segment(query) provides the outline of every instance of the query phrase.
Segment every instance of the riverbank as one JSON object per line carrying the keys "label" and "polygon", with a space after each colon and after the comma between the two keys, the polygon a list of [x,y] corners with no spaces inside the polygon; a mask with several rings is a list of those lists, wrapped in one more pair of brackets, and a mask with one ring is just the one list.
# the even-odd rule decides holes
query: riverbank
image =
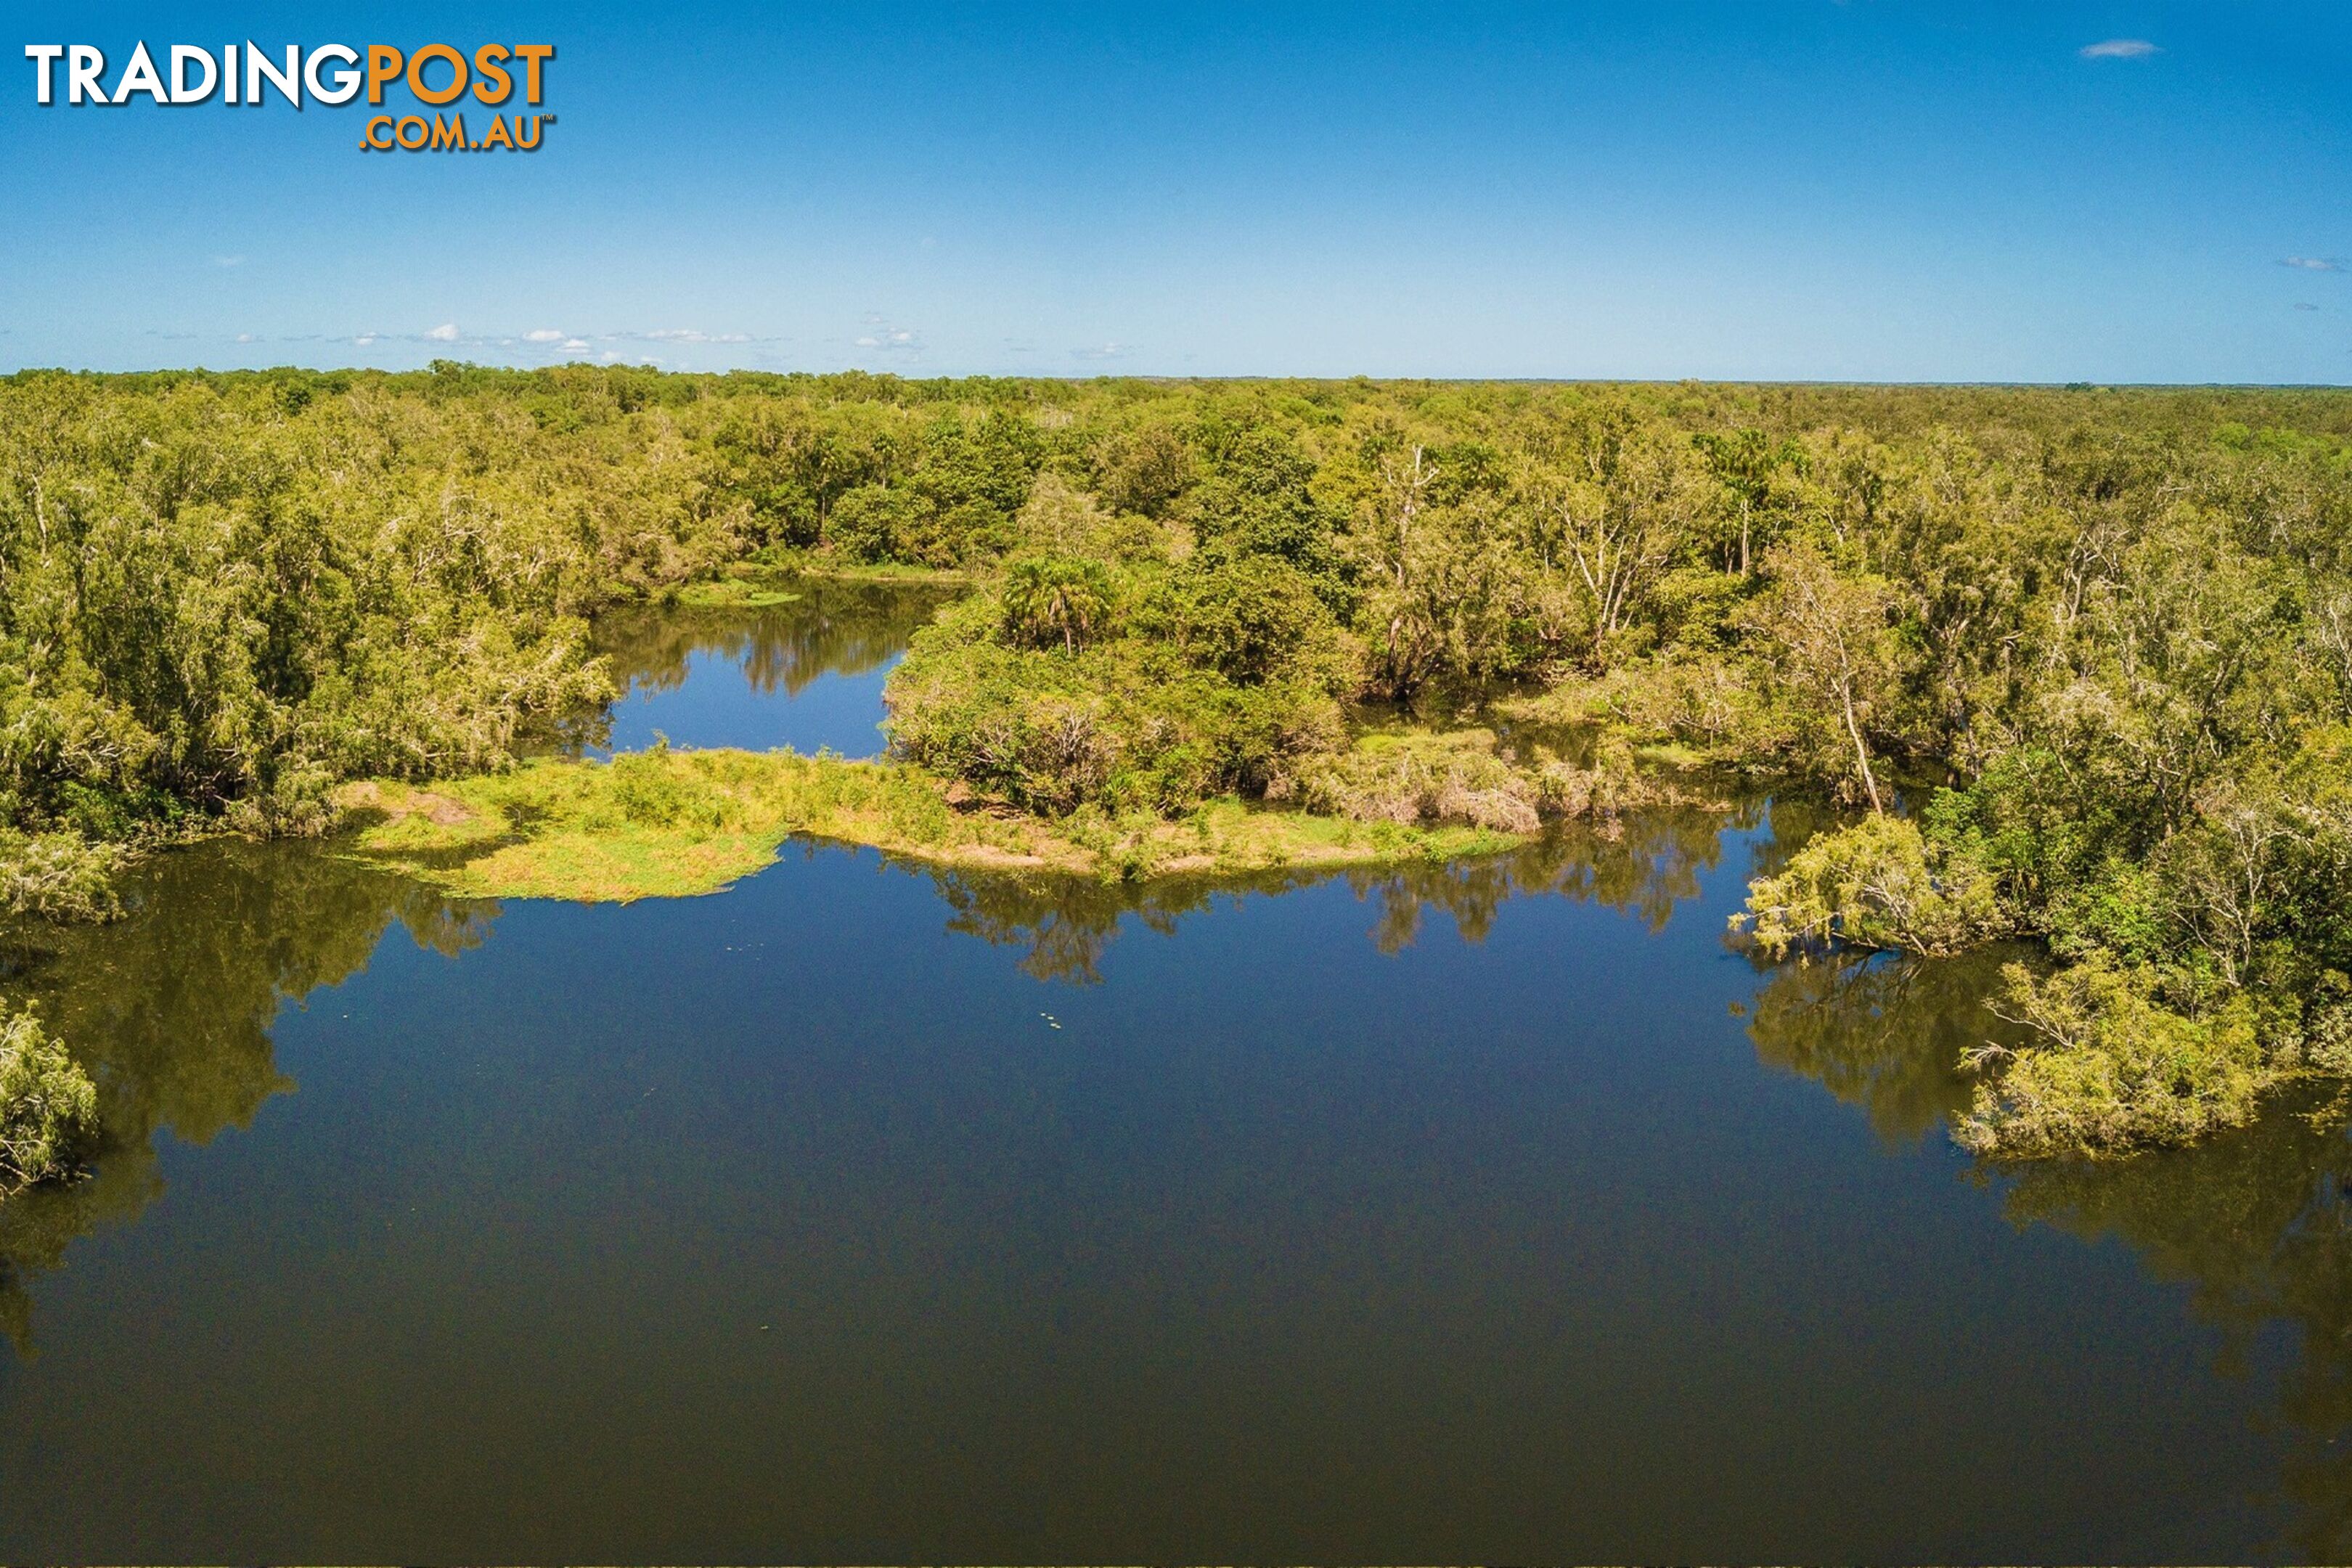
{"label": "riverbank", "polygon": [[659,748],[604,762],[541,760],[509,771],[417,786],[379,780],[343,786],[336,797],[349,822],[344,852],[407,873],[456,896],[614,901],[714,893],[768,865],[784,840],[796,837],[864,846],[934,863],[984,869],[1049,872],[1128,881],[1160,876],[1439,860],[1493,854],[1524,844],[1525,836],[1481,828],[1357,821],[1215,799],[1176,819],[1084,811],[1052,820],[1013,810],[912,766],[791,752]]}
{"label": "riverbank", "polygon": [[646,598],[645,604],[694,609],[767,609],[794,604],[828,584],[846,587],[936,589],[948,593],[970,587],[974,574],[965,571],[893,563],[869,564],[827,556],[796,553],[779,559],[756,558],[727,564],[711,574],[683,583]]}

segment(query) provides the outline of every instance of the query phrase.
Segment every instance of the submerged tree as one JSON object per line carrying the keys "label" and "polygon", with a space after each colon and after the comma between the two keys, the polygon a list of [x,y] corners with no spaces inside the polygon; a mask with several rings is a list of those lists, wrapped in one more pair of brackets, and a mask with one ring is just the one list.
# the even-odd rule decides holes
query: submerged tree
{"label": "submerged tree", "polygon": [[93,1142],[98,1131],[96,1089],[58,1042],[49,1037],[30,1010],[0,1016],[0,1199],[23,1187],[67,1175]]}

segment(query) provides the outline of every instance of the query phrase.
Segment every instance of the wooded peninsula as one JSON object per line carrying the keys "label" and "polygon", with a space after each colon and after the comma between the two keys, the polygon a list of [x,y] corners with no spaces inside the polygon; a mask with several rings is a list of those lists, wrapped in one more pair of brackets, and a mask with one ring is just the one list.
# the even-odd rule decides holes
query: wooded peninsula
{"label": "wooded peninsula", "polygon": [[[598,898],[709,890],[759,867],[793,833],[985,868],[1116,878],[1490,852],[1552,830],[1759,788],[1834,803],[1834,822],[1755,884],[1735,940],[1793,964],[1842,947],[1947,956],[1998,941],[2022,944],[1986,1002],[2011,1028],[1969,1054],[1978,1098],[1956,1136],[1989,1157],[2119,1153],[2241,1123],[2285,1079],[2352,1074],[2352,395],[2301,390],[976,379],[669,374],[631,367],[507,372],[442,362],[425,373],[23,374],[0,380],[0,900],[23,916],[106,921],[127,861],[203,834],[322,837],[457,892]],[[814,575],[927,574],[964,584],[889,679],[886,758],[655,749],[602,763],[530,756],[534,735],[613,694],[589,621],[630,603],[757,603]],[[67,1168],[91,1113],[88,1082],[30,1013],[0,1021],[0,1192]]]}

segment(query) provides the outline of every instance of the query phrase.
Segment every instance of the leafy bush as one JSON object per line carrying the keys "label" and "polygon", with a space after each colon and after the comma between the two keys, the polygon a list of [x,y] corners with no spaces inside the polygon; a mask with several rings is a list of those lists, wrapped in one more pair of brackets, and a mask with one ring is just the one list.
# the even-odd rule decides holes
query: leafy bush
{"label": "leafy bush", "polygon": [[1785,723],[1767,709],[1763,681],[1745,665],[1722,658],[1659,658],[1615,666],[1599,679],[1564,680],[1537,699],[1515,706],[1537,721],[1603,726],[1633,743],[1676,745],[1751,765],[1778,762],[1792,742]]}
{"label": "leafy bush", "polygon": [[1007,645],[1009,621],[1040,637],[1034,608],[1015,616],[999,596],[984,593],[951,609],[918,637],[887,687],[893,753],[1032,810],[1059,816],[1089,803],[1114,812],[1181,812],[1216,794],[1261,795],[1307,758],[1335,751],[1345,739],[1339,706],[1321,688],[1286,679],[1245,688],[1185,664],[1171,649],[1129,637],[1090,646],[1048,639],[1045,648]]}
{"label": "leafy bush", "polygon": [[2007,925],[1990,879],[1964,858],[1934,852],[1912,821],[1875,814],[1853,826],[1816,837],[1796,853],[1781,874],[1759,879],[1752,885],[1747,909],[1732,921],[1735,930],[1752,923],[1756,943],[1773,956],[1836,941],[1858,946],[1946,955],[2002,934]]}
{"label": "leafy bush", "polygon": [[103,921],[118,917],[123,910],[113,881],[130,857],[120,845],[93,842],[70,832],[26,835],[0,831],[0,901],[12,912],[68,921]]}
{"label": "leafy bush", "polygon": [[1337,570],[1336,521],[1313,492],[1318,465],[1290,436],[1276,428],[1257,426],[1222,431],[1209,452],[1208,477],[1195,488],[1191,498],[1192,523],[1204,549],[1217,556],[1263,555],[1283,559],[1312,574],[1326,575]]}
{"label": "leafy bush", "polygon": [[1368,737],[1345,753],[1307,764],[1296,787],[1296,799],[1310,810],[1328,815],[1404,824],[1451,823],[1516,834],[1538,831],[1540,787],[1494,755],[1494,735],[1482,730],[1439,736]]}
{"label": "leafy bush", "polygon": [[933,510],[927,500],[912,490],[871,483],[845,493],[836,503],[824,531],[827,543],[852,561],[873,563],[904,559]]}
{"label": "leafy bush", "polygon": [[1291,672],[1343,690],[1346,659],[1337,623],[1308,576],[1284,560],[1255,556],[1202,563],[1164,577],[1149,589],[1136,613],[1136,632],[1172,647],[1187,659],[1239,684],[1258,684]]}
{"label": "leafy bush", "polygon": [[[1954,1131],[1961,1145],[1979,1153],[2030,1157],[2077,1151],[2111,1152],[2138,1145],[2184,1143],[2217,1128],[2240,1125],[2251,1115],[2257,1095],[2276,1077],[2261,1047],[2253,1001],[2241,993],[2194,1017],[2168,1006],[2158,995],[2163,977],[2151,966],[2125,967],[2100,952],[2042,979],[2017,963],[2004,966],[2005,999],[1995,1010],[2032,1031],[2039,1044],[2019,1052],[1979,1088],[1972,1110]],[[1983,1064],[1990,1068],[2007,1054],[1988,1052]]]}
{"label": "leafy bush", "polygon": [[36,1183],[55,1179],[70,1173],[96,1135],[98,1098],[92,1082],[59,1044],[49,1038],[33,1013],[26,1011],[0,1016],[0,1197]]}
{"label": "leafy bush", "polygon": [[1192,479],[1192,459],[1181,432],[1165,422],[1153,422],[1111,432],[1096,448],[1092,461],[1096,488],[1115,510],[1158,516]]}

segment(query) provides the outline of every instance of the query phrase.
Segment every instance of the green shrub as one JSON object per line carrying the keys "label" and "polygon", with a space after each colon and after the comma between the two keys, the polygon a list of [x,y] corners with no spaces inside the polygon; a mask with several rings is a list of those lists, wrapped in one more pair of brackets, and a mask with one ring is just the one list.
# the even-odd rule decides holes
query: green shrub
{"label": "green shrub", "polygon": [[1767,708],[1761,679],[1741,662],[1713,658],[1656,658],[1619,665],[1595,679],[1567,679],[1541,696],[1511,705],[1537,721],[1597,727],[1637,744],[1669,744],[1751,765],[1775,762],[1791,744],[1785,722]]}
{"label": "green shrub", "polygon": [[1967,860],[1936,851],[1909,820],[1874,815],[1853,826],[1816,837],[1797,852],[1781,873],[1753,883],[1746,910],[1731,921],[1735,930],[1752,923],[1757,944],[1774,956],[1837,941],[1857,946],[1946,955],[2002,934],[2007,925],[1990,880]]}
{"label": "green shrub", "polygon": [[69,1174],[96,1135],[97,1125],[96,1090],[89,1079],[59,1045],[48,1037],[34,1014],[27,1010],[0,1018],[0,1196],[37,1183]]}
{"label": "green shrub", "polygon": [[1245,687],[1185,663],[1173,650],[1130,637],[1087,647],[1051,642],[1044,651],[998,641],[1010,613],[995,596],[982,594],[949,611],[919,635],[887,686],[893,753],[1029,809],[1058,816],[1090,803],[1112,812],[1181,813],[1203,799],[1223,794],[1262,795],[1308,759],[1336,751],[1346,738],[1338,704],[1320,687],[1289,679]]}
{"label": "green shrub", "polygon": [[1402,824],[1453,823],[1517,835],[1537,832],[1541,788],[1495,755],[1492,733],[1477,731],[1434,736],[1370,736],[1347,752],[1306,764],[1297,785],[1297,799],[1309,810],[1325,815]]}
{"label": "green shrub", "polygon": [[1137,633],[1168,643],[1193,662],[1239,684],[1257,684],[1293,671],[1336,687],[1345,680],[1337,624],[1309,576],[1286,562],[1263,555],[1196,564],[1161,579],[1145,595],[1135,616]]}
{"label": "green shrub", "polygon": [[932,507],[925,497],[908,489],[870,483],[847,491],[835,504],[824,526],[824,540],[837,552],[856,562],[873,563],[907,560],[908,552],[930,520]]}
{"label": "green shrub", "polygon": [[72,832],[22,834],[0,831],[0,901],[12,912],[63,921],[103,921],[116,918],[123,912],[114,879],[131,858],[120,845],[89,841]]}
{"label": "green shrub", "polygon": [[2262,1047],[2254,1003],[2239,992],[2193,1017],[2167,1005],[2158,995],[2163,977],[2152,965],[2124,966],[2102,952],[2042,979],[2014,963],[2004,967],[2005,996],[1994,1011],[2030,1030],[2040,1043],[2014,1054],[1986,1050],[1979,1064],[1994,1069],[1978,1090],[1972,1110],[1955,1130],[1956,1140],[1974,1152],[2022,1158],[2082,1152],[2112,1153],[2136,1146],[2185,1143],[2211,1131],[2245,1122],[2260,1093],[2277,1077]]}

